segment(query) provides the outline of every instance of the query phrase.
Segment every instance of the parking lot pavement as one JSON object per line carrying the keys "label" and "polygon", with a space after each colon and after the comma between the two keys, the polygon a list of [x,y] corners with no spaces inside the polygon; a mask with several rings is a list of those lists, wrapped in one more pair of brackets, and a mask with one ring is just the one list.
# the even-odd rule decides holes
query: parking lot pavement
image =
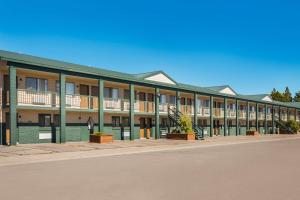
{"label": "parking lot pavement", "polygon": [[[64,152],[48,154],[16,156],[20,158],[25,158],[30,161],[43,157],[48,158],[63,158],[52,162],[26,163],[0,167],[0,181],[1,199],[14,199],[31,200],[40,199],[47,200],[58,199],[71,200],[76,199],[127,200],[197,200],[201,199],[214,200],[298,200],[300,195],[299,185],[300,175],[299,171],[300,159],[300,138],[294,136],[267,137],[251,138],[216,138],[204,141],[197,141],[189,143],[180,141],[168,141],[164,140],[152,141],[117,142],[112,145],[100,145],[81,143],[66,144],[62,149],[70,152]],[[95,150],[87,150],[83,147],[100,148]],[[83,148],[83,150],[74,152],[73,148]],[[40,145],[44,148],[51,145]],[[74,156],[77,159],[66,159]],[[110,156],[95,156],[105,154]],[[16,157],[5,157],[0,159],[11,158]]]}
{"label": "parking lot pavement", "polygon": [[162,139],[156,140],[146,140],[124,141],[116,141],[110,144],[99,144],[84,142],[73,142],[62,144],[26,144],[14,146],[0,146],[0,166],[12,165],[39,162],[74,159],[93,157],[128,154],[168,150],[190,148],[208,147],[218,145],[224,145],[259,142],[281,140],[298,139],[300,136],[296,135],[262,135],[260,136],[234,136],[224,137],[220,136],[216,137],[208,138],[204,140],[187,141]]}

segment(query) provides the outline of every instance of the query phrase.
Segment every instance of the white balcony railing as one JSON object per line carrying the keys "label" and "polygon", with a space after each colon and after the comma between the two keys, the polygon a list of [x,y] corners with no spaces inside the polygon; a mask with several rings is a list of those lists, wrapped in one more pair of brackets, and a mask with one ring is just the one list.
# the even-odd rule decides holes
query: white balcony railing
{"label": "white balcony railing", "polygon": [[256,112],[254,111],[250,111],[249,114],[249,119],[252,120],[256,119]]}
{"label": "white balcony railing", "polygon": [[[121,109],[121,99],[119,98],[115,99],[111,98],[104,98],[104,109],[107,110],[113,110],[120,111]],[[128,107],[129,109],[129,106]]]}
{"label": "white balcony railing", "polygon": [[210,115],[210,108],[208,107],[199,107],[198,112],[198,117],[200,115],[202,117],[209,117]]}
{"label": "white balcony railing", "polygon": [[213,108],[213,116],[216,117],[223,117],[224,115],[224,109],[222,108]]}
{"label": "white balcony railing", "polygon": [[59,98],[58,94],[54,92],[44,91],[36,91],[30,90],[18,89],[17,92],[17,104],[20,105],[40,106],[50,107],[54,107],[59,106]]}
{"label": "white balcony railing", "polygon": [[98,97],[84,95],[80,95],[76,94],[74,95],[66,95],[66,106],[67,108],[82,109],[98,109]]}
{"label": "white balcony railing", "polygon": [[236,118],[236,111],[231,109],[228,109],[227,112],[227,117],[230,118]]}
{"label": "white balcony railing", "polygon": [[242,119],[246,119],[247,115],[246,111],[242,110],[239,110],[239,118]]}

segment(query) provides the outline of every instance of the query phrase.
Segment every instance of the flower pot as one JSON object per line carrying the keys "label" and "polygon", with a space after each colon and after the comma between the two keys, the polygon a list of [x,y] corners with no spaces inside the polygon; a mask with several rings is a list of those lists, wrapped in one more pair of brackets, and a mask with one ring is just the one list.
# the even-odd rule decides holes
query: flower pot
{"label": "flower pot", "polygon": [[247,131],[246,134],[248,136],[257,136],[260,134],[256,131]]}
{"label": "flower pot", "polygon": [[170,133],[166,135],[167,140],[168,139],[179,140],[195,140],[195,134],[193,133]]}
{"label": "flower pot", "polygon": [[90,142],[93,143],[97,143],[101,144],[108,143],[112,143],[113,141],[113,135],[90,135]]}

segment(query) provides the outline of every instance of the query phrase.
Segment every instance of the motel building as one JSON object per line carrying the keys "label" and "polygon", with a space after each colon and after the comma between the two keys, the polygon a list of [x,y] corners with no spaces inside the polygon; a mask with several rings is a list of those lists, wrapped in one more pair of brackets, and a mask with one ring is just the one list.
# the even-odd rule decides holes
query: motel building
{"label": "motel building", "polygon": [[179,83],[162,71],[158,71],[139,74],[127,74],[93,67],[85,66],[5,51],[0,51],[0,145],[11,145],[33,143],[62,143],[74,141],[89,141],[89,134],[98,131],[114,135],[115,140],[157,139],[162,138],[176,127],[170,118],[169,107],[175,108],[178,113],[187,114],[192,118],[194,129],[200,130],[201,139],[208,137],[246,135],[247,130],[256,130],[261,134],[276,134],[278,123],[293,119],[299,122],[300,110],[300,104],[294,103],[284,103],[273,101],[269,95],[242,95],[235,92],[230,86],[202,87]]}

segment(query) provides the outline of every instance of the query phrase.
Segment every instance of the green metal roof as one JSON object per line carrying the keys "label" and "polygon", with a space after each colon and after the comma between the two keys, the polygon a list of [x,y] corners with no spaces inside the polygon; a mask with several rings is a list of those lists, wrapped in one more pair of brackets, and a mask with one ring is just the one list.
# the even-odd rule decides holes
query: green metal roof
{"label": "green metal roof", "polygon": [[[56,70],[62,71],[82,73],[83,74],[92,75],[110,78],[126,81],[145,84],[155,86],[163,86],[172,89],[177,90],[181,90],[200,93],[206,95],[211,95],[221,97],[237,98],[238,100],[253,101],[259,103],[264,103],[281,106],[289,107],[300,108],[300,103],[284,103],[275,101],[271,102],[263,101],[262,98],[268,95],[243,95],[239,94],[235,95],[231,95],[220,93],[221,90],[228,87],[234,91],[229,85],[221,86],[205,87],[201,87],[187,84],[179,83],[175,81],[163,71],[157,71],[138,74],[132,74],[113,71],[96,67],[87,66],[49,59],[23,54],[12,52],[0,50],[0,60],[16,63],[29,65],[39,67],[43,67]],[[146,80],[146,78],[154,75],[161,73],[168,77],[171,80],[176,83],[176,85]]]}

